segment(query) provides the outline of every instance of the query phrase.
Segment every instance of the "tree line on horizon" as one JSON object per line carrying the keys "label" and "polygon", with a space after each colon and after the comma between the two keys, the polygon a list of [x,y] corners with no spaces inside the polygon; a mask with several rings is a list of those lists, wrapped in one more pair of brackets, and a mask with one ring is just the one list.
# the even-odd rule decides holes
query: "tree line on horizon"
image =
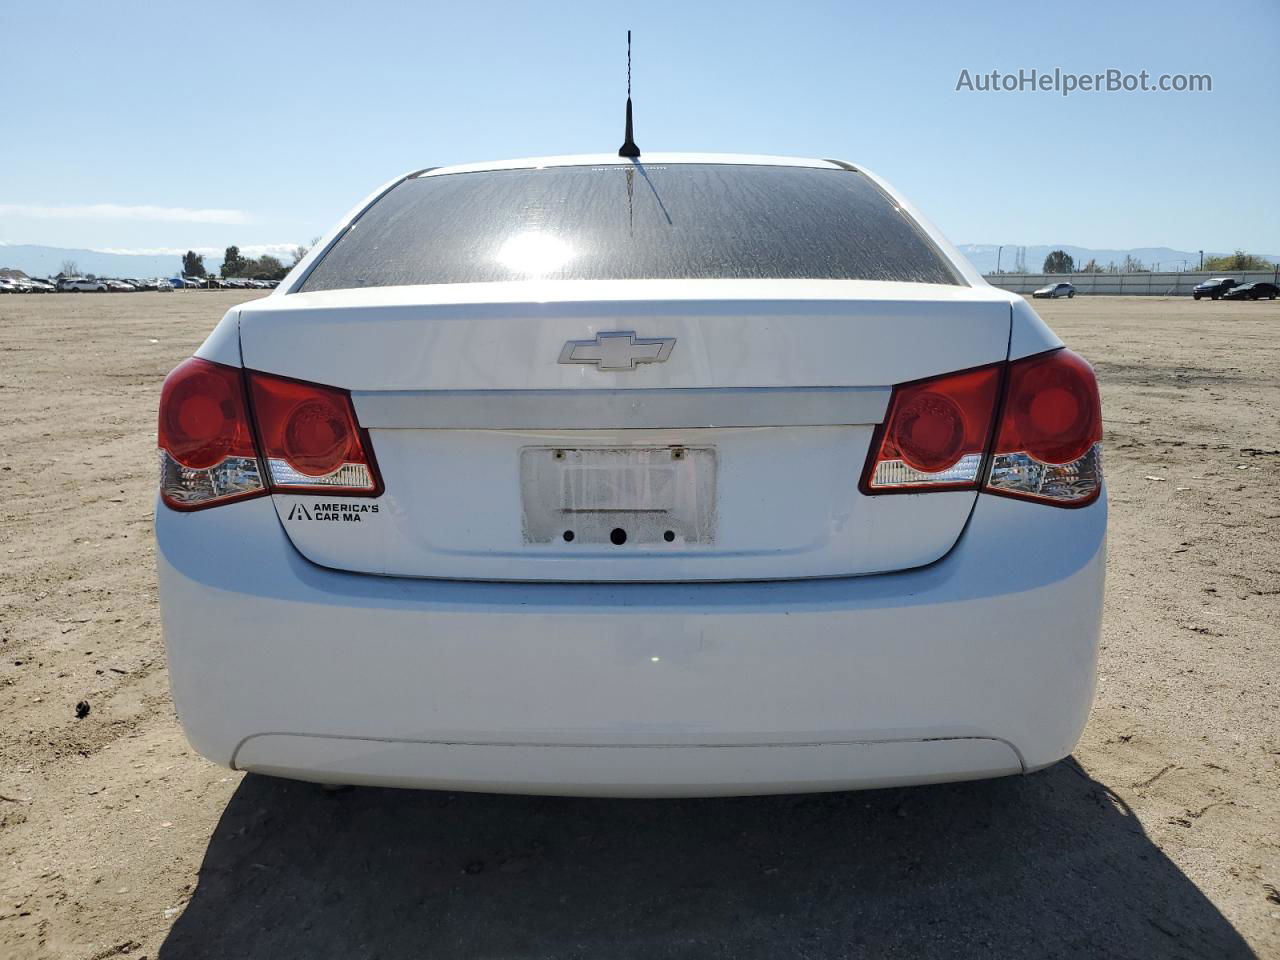
{"label": "tree line on horizon", "polygon": [[[225,249],[223,262],[220,269],[220,277],[248,278],[267,280],[281,280],[296,264],[302,260],[317,241],[313,240],[311,245],[298,245],[291,251],[292,261],[286,265],[278,258],[269,254],[254,258],[243,256],[238,246],[232,245]],[[206,277],[210,275],[204,263],[204,256],[191,250],[182,256],[182,276]]]}
{"label": "tree line on horizon", "polygon": [[[1111,260],[1105,268],[1092,258],[1083,266],[1077,267],[1072,257],[1060,248],[1051,252],[1045,258],[1042,270],[1043,274],[1058,274],[1081,273],[1085,274],[1122,273],[1145,273],[1154,271],[1140,260],[1127,254],[1120,265]],[[1262,270],[1274,270],[1276,265],[1260,256],[1248,254],[1238,248],[1233,254],[1204,257],[1201,270],[1211,272]]]}
{"label": "tree line on horizon", "polygon": [[[244,257],[237,246],[226,247],[220,276],[280,280],[305,256],[319,239],[315,238],[310,245],[297,245],[291,253],[291,262],[286,265],[279,258],[269,255],[253,258]],[[181,259],[181,276],[204,277],[211,275],[204,264],[204,256],[189,249]],[[77,277],[82,274],[76,260],[64,260],[56,278]],[[89,279],[95,278],[90,274]]]}

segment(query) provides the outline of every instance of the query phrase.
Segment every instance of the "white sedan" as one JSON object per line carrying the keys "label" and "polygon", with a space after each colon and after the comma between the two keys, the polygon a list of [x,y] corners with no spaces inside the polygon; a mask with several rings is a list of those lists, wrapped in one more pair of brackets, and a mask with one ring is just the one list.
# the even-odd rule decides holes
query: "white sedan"
{"label": "white sedan", "polygon": [[1038,299],[1044,298],[1053,299],[1064,297],[1073,298],[1075,294],[1075,288],[1070,282],[1059,282],[1049,284],[1035,290],[1031,296]]}
{"label": "white sedan", "polygon": [[59,281],[59,289],[63,291],[76,292],[106,292],[110,289],[106,281],[80,278],[70,278]]}
{"label": "white sedan", "polygon": [[1102,606],[1106,507],[1100,460],[1101,416],[1094,374],[1019,297],[993,287],[896,191],[864,168],[826,160],[675,154],[554,158],[420,170],[383,187],[354,209],[269,296],[231,309],[197,352],[165,380],[159,419],[160,490],[156,516],[161,607],[176,709],[194,747],[229,767],[319,782],[535,793],[658,796],[816,791],[982,778],[1035,771],[1071,753],[1092,705]]}

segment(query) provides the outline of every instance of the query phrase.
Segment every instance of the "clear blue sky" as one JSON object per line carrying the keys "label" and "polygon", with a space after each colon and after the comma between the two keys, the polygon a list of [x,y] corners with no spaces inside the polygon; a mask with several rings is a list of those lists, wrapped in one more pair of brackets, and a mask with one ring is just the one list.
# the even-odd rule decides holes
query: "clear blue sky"
{"label": "clear blue sky", "polygon": [[[181,17],[162,4],[5,0],[0,82],[6,109],[0,152],[0,242],[127,250],[292,244],[313,238],[377,184],[411,168],[476,160],[617,149],[623,121],[625,29],[634,29],[637,141],[646,150],[705,150],[838,157],[869,166],[907,193],[955,242],[1145,246],[1280,253],[1280,1],[1241,0],[1219,15],[1207,2],[916,3],[431,3],[327,2],[185,6]],[[957,93],[959,74],[1034,68],[1085,73],[1106,70],[1212,74],[1212,93]]]}

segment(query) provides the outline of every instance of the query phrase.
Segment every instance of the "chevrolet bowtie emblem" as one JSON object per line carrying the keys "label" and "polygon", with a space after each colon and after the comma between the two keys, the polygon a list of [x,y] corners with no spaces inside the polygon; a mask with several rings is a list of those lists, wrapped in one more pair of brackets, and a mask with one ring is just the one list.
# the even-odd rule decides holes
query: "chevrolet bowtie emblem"
{"label": "chevrolet bowtie emblem", "polygon": [[593,340],[569,341],[563,347],[559,359],[562,364],[576,363],[597,365],[599,370],[634,370],[637,364],[667,361],[677,338],[637,338],[632,331],[598,333]]}

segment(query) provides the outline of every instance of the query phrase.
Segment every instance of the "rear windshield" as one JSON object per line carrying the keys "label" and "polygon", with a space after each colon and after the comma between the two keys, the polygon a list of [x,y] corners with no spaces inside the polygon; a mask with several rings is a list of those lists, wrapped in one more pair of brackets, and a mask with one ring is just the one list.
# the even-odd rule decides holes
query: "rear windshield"
{"label": "rear windshield", "polygon": [[536,279],[850,279],[961,284],[961,279],[917,224],[865,175],[845,170],[796,167],[712,164],[649,165],[642,163],[524,169],[428,176],[403,181],[378,200],[335,244],[300,286],[302,291],[402,285],[464,283]]}

